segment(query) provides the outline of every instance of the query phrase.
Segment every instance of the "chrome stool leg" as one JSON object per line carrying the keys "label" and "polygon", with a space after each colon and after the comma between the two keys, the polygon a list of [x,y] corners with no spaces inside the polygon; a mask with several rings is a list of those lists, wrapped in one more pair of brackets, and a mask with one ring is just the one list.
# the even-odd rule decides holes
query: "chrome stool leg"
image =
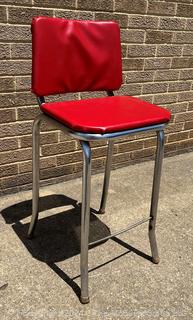
{"label": "chrome stool leg", "polygon": [[39,164],[40,144],[40,130],[41,116],[38,116],[34,121],[33,127],[33,131],[32,136],[33,136],[32,147],[32,164],[33,170],[32,168],[33,174],[33,178],[32,199],[32,214],[31,221],[28,232],[28,236],[29,238],[33,237],[33,235],[36,224],[38,218],[39,204]]}
{"label": "chrome stool leg", "polygon": [[113,147],[113,142],[111,139],[108,143],[107,157],[106,160],[105,173],[103,185],[103,189],[101,201],[100,208],[98,212],[99,214],[103,214],[105,213],[105,209],[107,200],[109,184],[110,179],[111,165],[112,161]]}
{"label": "chrome stool leg", "polygon": [[156,223],[157,212],[159,195],[160,183],[161,175],[162,163],[164,152],[164,132],[165,131],[161,130],[157,132],[157,147],[155,163],[154,171],[153,186],[152,191],[151,206],[150,213],[149,232],[149,236],[150,244],[152,255],[152,262],[158,264],[160,259],[159,258],[156,239],[155,231]]}
{"label": "chrome stool leg", "polygon": [[90,147],[89,142],[84,141],[80,141],[83,152],[83,173],[82,192],[82,196],[81,219],[81,250],[80,259],[81,281],[81,294],[80,301],[85,304],[89,302],[88,283],[88,242],[89,234],[90,212],[90,198],[91,176],[91,151]]}

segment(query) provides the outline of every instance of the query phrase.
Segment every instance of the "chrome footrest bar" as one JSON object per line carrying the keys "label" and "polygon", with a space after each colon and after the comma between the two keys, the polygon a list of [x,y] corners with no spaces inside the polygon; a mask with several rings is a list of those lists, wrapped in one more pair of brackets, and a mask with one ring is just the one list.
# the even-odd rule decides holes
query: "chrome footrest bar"
{"label": "chrome footrest bar", "polygon": [[130,225],[125,228],[114,233],[108,236],[103,238],[90,243],[89,242],[89,246],[91,246],[99,243],[112,238],[118,235],[128,231],[150,220],[151,220],[151,217],[147,217],[149,218],[145,218],[136,222],[136,223]]}

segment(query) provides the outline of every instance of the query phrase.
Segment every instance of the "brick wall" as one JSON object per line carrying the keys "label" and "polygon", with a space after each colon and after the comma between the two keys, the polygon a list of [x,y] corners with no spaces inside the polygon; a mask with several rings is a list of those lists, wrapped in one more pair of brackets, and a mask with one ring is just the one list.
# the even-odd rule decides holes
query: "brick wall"
{"label": "brick wall", "polygon": [[[30,188],[32,179],[31,170],[31,132],[33,119],[39,112],[34,96],[30,93],[31,47],[30,23],[33,16],[40,15],[45,15],[75,19],[115,20],[119,22],[121,30],[124,82],[118,94],[134,95],[159,105],[169,108],[173,112],[172,120],[166,130],[166,156],[189,150],[193,147],[193,92],[192,88],[193,72],[193,0],[170,1],[138,0],[60,0],[0,0],[0,159],[0,193],[9,193],[24,189]],[[43,123],[41,139],[41,177],[45,184],[74,177],[80,174],[82,157],[80,148],[78,143],[59,132],[53,127],[47,131],[47,126]],[[115,144],[113,161],[114,167],[151,158],[155,149],[155,138],[151,134],[138,136],[134,136],[121,140]],[[104,142],[92,143],[93,149],[93,171],[101,170],[104,166],[106,147]],[[66,95],[66,99],[85,97],[91,96],[87,93]],[[62,96],[55,99],[63,99]]]}

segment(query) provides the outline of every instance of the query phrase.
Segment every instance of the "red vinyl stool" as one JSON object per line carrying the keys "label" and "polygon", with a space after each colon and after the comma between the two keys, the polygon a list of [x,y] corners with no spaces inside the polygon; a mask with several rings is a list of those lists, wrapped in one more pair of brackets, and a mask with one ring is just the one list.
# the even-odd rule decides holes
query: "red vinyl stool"
{"label": "red vinyl stool", "polygon": [[[82,201],[81,214],[81,253],[80,258],[81,280],[81,303],[89,303],[88,282],[88,244],[90,209],[91,160],[91,149],[88,141],[108,140],[108,148],[102,198],[99,213],[104,213],[107,197],[109,182],[113,143],[116,138],[147,131],[155,131],[157,135],[157,146],[152,193],[150,216],[141,220],[116,233],[116,235],[143,223],[149,221],[149,237],[152,254],[152,262],[158,263],[159,259],[156,241],[155,230],[160,182],[164,143],[164,128],[170,119],[170,112],[162,108],[136,98],[128,96],[114,96],[113,91],[120,88],[122,81],[122,74],[120,32],[118,24],[114,22],[101,22],[68,20],[57,18],[37,17],[32,20],[32,45],[33,49],[32,68],[32,91],[36,96],[42,112],[34,121],[33,132],[33,185],[32,218],[27,236],[32,237],[38,216],[39,188],[39,150],[40,124],[42,120],[52,123],[65,133],[79,140],[82,148],[84,165],[83,166]],[[49,95],[73,92],[96,91],[107,91],[107,97],[69,101],[46,103],[44,97]],[[107,237],[108,238],[115,236],[114,234]]]}

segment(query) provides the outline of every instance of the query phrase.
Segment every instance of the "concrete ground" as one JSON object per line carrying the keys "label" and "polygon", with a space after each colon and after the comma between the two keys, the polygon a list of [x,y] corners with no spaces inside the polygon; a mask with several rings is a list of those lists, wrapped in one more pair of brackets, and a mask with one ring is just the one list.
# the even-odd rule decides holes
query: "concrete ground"
{"label": "concrete ground", "polygon": [[[150,260],[150,250],[147,233],[147,224],[142,225],[112,240],[107,241],[89,250],[89,274],[90,304],[82,305],[78,300],[80,279],[79,270],[80,208],[78,204],[81,198],[81,179],[66,182],[46,187],[41,189],[40,218],[34,241],[25,239],[31,212],[31,191],[23,192],[1,198],[0,239],[0,320],[63,319],[133,319],[193,319],[193,234],[192,230],[193,222],[193,152],[165,159],[164,163],[159,206],[157,230],[159,253],[161,260],[159,265],[153,264]],[[90,240],[98,239],[142,217],[148,216],[150,200],[153,166],[153,162],[146,162],[112,171],[107,210],[104,216],[95,215],[95,211],[99,206],[103,175],[99,174],[92,177],[92,188]]]}

